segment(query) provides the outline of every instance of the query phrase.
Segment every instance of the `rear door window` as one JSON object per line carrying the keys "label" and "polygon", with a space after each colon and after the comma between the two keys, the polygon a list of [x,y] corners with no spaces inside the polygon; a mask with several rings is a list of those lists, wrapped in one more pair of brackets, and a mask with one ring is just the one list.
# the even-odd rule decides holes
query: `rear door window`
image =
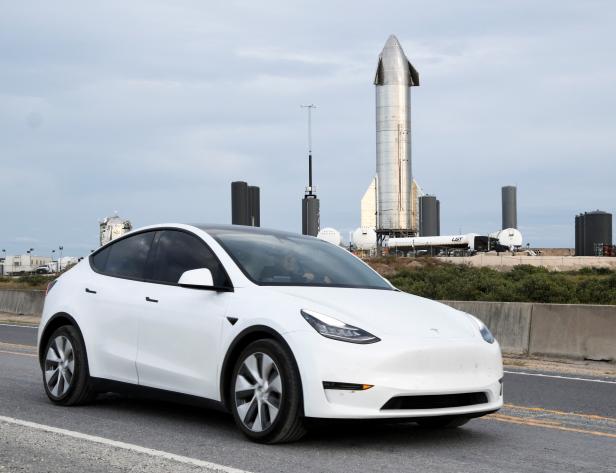
{"label": "rear door window", "polygon": [[104,274],[111,276],[134,279],[142,279],[144,276],[145,266],[155,233],[156,232],[145,232],[136,235],[121,239],[102,250],[94,255],[91,260],[93,265],[96,270]]}
{"label": "rear door window", "polygon": [[212,273],[214,285],[219,286],[228,285],[226,272],[210,248],[199,238],[186,232],[170,230],[159,231],[158,240],[149,261],[147,279],[153,282],[159,282],[171,284],[177,284],[182,274],[186,271],[202,268],[208,268]]}

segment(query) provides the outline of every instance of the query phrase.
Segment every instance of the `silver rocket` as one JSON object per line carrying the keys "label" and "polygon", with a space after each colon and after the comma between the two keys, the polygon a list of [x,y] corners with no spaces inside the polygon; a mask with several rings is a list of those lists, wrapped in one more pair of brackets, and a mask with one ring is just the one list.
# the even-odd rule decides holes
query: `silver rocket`
{"label": "silver rocket", "polygon": [[377,230],[407,231],[416,230],[412,228],[411,209],[411,185],[412,181],[410,141],[411,119],[410,86],[419,86],[419,75],[407,58],[397,38],[392,34],[388,39],[380,55],[374,81],[376,88],[376,144],[377,198]]}

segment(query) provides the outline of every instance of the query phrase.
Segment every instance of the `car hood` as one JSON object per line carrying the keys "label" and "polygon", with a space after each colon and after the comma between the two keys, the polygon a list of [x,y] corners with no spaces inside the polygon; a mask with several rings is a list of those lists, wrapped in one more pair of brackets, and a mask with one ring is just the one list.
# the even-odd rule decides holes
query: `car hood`
{"label": "car hood", "polygon": [[300,305],[299,309],[312,310],[334,317],[344,322],[367,330],[377,336],[385,334],[424,338],[477,338],[479,333],[476,323],[467,315],[444,304],[403,292],[391,290],[315,287],[279,286],[270,286],[272,290],[293,297]]}

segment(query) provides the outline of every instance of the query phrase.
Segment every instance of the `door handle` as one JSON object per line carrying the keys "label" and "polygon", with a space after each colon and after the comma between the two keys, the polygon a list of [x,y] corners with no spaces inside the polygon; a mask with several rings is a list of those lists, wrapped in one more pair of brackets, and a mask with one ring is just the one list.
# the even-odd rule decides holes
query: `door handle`
{"label": "door handle", "polygon": [[158,300],[157,299],[153,299],[149,297],[146,297],[145,300],[149,302],[159,303],[158,302]]}
{"label": "door handle", "polygon": [[97,292],[88,288],[85,288],[85,292],[91,294],[96,294]]}

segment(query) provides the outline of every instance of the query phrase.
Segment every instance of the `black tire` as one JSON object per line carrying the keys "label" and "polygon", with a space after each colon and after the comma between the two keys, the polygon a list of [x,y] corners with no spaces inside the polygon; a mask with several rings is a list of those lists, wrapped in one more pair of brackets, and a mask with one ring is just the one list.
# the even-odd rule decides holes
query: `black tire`
{"label": "black tire", "polygon": [[429,417],[416,420],[420,427],[428,429],[451,429],[463,426],[465,424],[471,420],[471,418],[464,416],[439,416],[437,417]]}
{"label": "black tire", "polygon": [[[252,441],[269,444],[293,442],[300,439],[306,432],[304,425],[301,381],[294,358],[281,344],[274,340],[264,339],[253,342],[242,351],[235,364],[228,388],[230,403],[230,408],[237,426]],[[253,356],[263,360],[263,355],[267,355],[274,363],[279,374],[282,387],[282,392],[277,400],[278,406],[278,411],[276,416],[269,426],[260,431],[254,431],[245,424],[238,411],[238,402],[235,389],[236,382],[246,360]],[[251,400],[255,401],[256,393]]]}
{"label": "black tire", "polygon": [[[71,406],[84,404],[93,400],[96,394],[93,389],[89,374],[85,345],[81,335],[75,327],[68,325],[64,325],[55,330],[47,341],[43,355],[42,371],[44,388],[49,399],[56,404],[66,406]],[[72,359],[74,369],[70,377],[69,387],[63,393],[64,380],[68,379],[68,373],[59,386],[57,394],[53,392],[54,383],[52,378],[47,379],[46,370],[54,368],[57,364],[53,362],[48,361],[48,355],[51,349],[54,354],[58,355],[56,339],[63,337],[69,341],[72,347],[72,358],[69,354],[68,360]]]}

